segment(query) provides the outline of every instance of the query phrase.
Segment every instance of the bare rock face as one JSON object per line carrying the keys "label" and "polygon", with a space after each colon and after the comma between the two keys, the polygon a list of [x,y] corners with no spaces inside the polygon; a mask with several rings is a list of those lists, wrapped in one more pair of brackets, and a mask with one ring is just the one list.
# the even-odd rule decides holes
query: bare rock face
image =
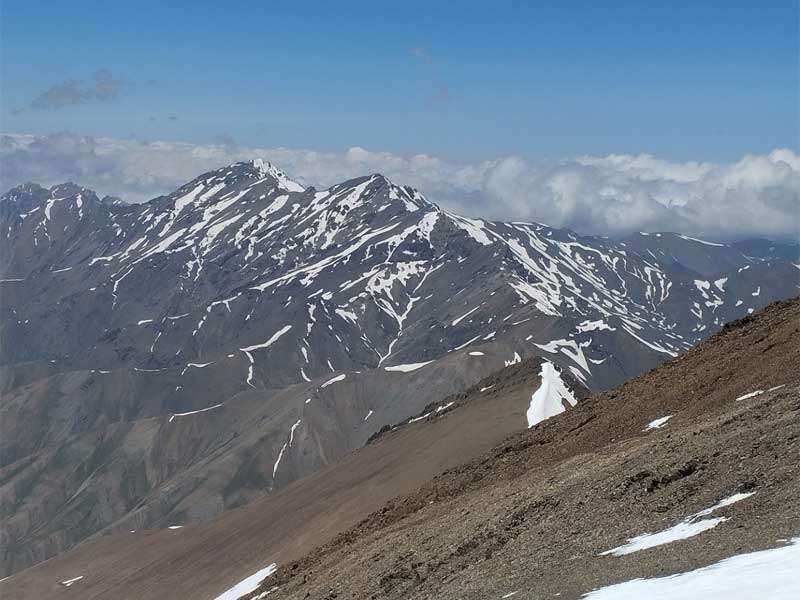
{"label": "bare rock face", "polygon": [[797,294],[798,270],[791,260],[748,257],[738,249],[663,232],[616,242],[533,224],[487,222],[448,214],[411,188],[398,186],[379,175],[358,178],[321,191],[303,188],[271,164],[252,160],[202,175],[169,195],[136,205],[104,197],[70,182],[47,190],[34,184],[21,185],[0,197],[0,494],[3,525],[1,576],[45,559],[98,532],[167,525],[205,519],[330,464],[387,425],[402,422],[439,399],[467,388],[501,367],[538,354],[590,389],[607,389],[682,352],[729,321],[775,300]]}

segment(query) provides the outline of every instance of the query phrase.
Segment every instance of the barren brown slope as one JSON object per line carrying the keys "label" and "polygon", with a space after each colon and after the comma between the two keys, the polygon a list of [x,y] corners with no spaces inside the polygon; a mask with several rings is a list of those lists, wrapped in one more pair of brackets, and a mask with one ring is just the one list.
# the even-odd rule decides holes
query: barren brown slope
{"label": "barren brown slope", "polygon": [[[272,562],[282,564],[295,560],[353,525],[397,495],[408,493],[437,474],[480,455],[513,433],[524,429],[531,393],[539,386],[537,358],[504,369],[465,392],[443,400],[440,405],[455,402],[456,406],[438,416],[405,425],[345,457],[342,461],[239,509],[233,510],[210,522],[174,530],[157,530],[95,538],[71,551],[30,568],[0,583],[0,597],[6,600],[29,598],[156,599],[168,597],[199,599],[212,598]],[[58,583],[82,575],[83,579],[67,588]]]}
{"label": "barren brown slope", "polygon": [[[519,598],[574,598],[609,583],[688,570],[742,552],[774,546],[800,533],[800,300],[776,303],[751,318],[738,321],[684,355],[608,393],[596,395],[573,410],[514,437],[481,458],[434,479],[416,493],[394,501],[329,544],[296,563],[285,564],[251,598],[277,587],[269,598],[331,599],[336,598],[497,598],[516,591]],[[731,519],[698,536],[620,557],[599,555],[639,534],[663,530],[735,493],[754,492],[752,496],[714,513]],[[643,432],[649,421],[674,414],[662,429]],[[736,400],[759,389],[762,393]]]}

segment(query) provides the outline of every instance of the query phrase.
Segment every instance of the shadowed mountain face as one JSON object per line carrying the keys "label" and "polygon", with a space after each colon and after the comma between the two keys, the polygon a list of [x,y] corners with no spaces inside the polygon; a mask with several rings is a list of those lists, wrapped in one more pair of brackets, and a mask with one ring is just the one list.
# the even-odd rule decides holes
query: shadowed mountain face
{"label": "shadowed mountain face", "polygon": [[48,557],[97,532],[167,525],[208,518],[333,462],[385,426],[419,413],[428,404],[472,385],[491,372],[532,355],[542,356],[591,389],[607,389],[685,350],[732,319],[797,292],[799,269],[791,260],[751,258],[734,248],[667,233],[635,236],[619,243],[534,224],[486,222],[445,213],[413,189],[398,186],[375,174],[321,190],[304,189],[271,164],[253,160],[205,174],[171,194],[137,206],[99,198],[91,191],[69,183],[46,189],[27,183],[0,197],[0,317],[2,356],[0,367],[0,486],[3,560],[0,573],[8,573]]}
{"label": "shadowed mountain face", "polygon": [[778,258],[792,261],[796,263],[800,262],[800,241],[796,240],[792,241],[778,242],[770,240],[756,238],[752,238],[736,242],[732,245],[746,255],[764,259],[773,259]]}

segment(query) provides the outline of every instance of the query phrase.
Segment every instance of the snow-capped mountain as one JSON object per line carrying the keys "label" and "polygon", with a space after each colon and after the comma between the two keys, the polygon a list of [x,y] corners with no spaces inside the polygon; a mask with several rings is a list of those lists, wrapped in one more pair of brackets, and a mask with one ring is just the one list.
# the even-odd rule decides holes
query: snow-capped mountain
{"label": "snow-capped mountain", "polygon": [[[418,413],[427,403],[469,386],[492,371],[531,355],[542,355],[591,389],[607,389],[678,354],[729,321],[775,300],[797,294],[800,271],[790,260],[750,258],[735,248],[670,233],[639,234],[622,241],[581,236],[539,224],[488,222],[447,213],[417,191],[372,174],[321,191],[301,186],[271,164],[256,159],[202,175],[171,194],[137,206],[107,198],[72,183],[45,189],[29,183],[0,197],[0,309],[2,333],[2,496],[12,508],[4,535],[18,554],[5,560],[6,571],[39,560],[105,527],[130,527],[207,517],[336,460],[381,428]],[[65,533],[65,522],[83,523]],[[103,506],[88,517],[92,503]]]}
{"label": "snow-capped mountain", "polygon": [[[3,282],[6,294],[35,297],[34,306],[3,306],[18,313],[4,324],[17,343],[6,349],[5,363],[68,358],[72,365],[98,369],[119,366],[113,358],[100,356],[90,350],[113,331],[115,347],[128,346],[127,365],[160,369],[225,359],[230,350],[251,376],[242,382],[248,387],[279,387],[330,372],[436,358],[459,347],[509,336],[523,337],[520,351],[535,352],[544,344],[562,353],[570,370],[595,387],[608,386],[638,369],[625,368],[627,357],[611,358],[598,341],[612,334],[657,355],[672,356],[700,340],[709,329],[796,289],[797,271],[789,264],[751,260],[734,248],[673,234],[641,234],[621,242],[589,238],[535,224],[485,222],[445,213],[413,189],[397,186],[378,175],[353,180],[324,191],[306,190],[269,163],[257,160],[206,174],[169,195],[142,205],[104,204],[90,191],[67,183],[47,191],[29,184],[3,195]],[[261,373],[267,349],[265,333],[276,334],[286,368],[276,369],[270,356],[270,378]],[[47,335],[49,319],[76,324],[76,336]],[[91,323],[63,317],[91,308],[95,313]],[[551,331],[538,333],[544,321]]]}

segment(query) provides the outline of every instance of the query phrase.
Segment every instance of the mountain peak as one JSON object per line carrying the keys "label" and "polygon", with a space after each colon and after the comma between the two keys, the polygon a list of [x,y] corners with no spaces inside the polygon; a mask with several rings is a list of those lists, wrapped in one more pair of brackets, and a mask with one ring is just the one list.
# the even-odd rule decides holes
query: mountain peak
{"label": "mountain peak", "polygon": [[[406,212],[414,212],[420,209],[427,210],[440,210],[438,206],[429,200],[420,192],[411,186],[394,184],[387,176],[380,173],[371,174],[354,178],[333,186],[329,190],[351,189],[356,190],[360,188],[359,195],[366,192],[371,196],[373,201],[385,201],[401,203]],[[375,194],[376,191],[381,193]]]}
{"label": "mountain peak", "polygon": [[278,168],[270,162],[260,158],[256,158],[246,163],[252,165],[260,177],[272,177],[278,182],[279,186],[290,192],[301,192],[305,191],[305,187],[290,178],[285,172]]}
{"label": "mountain peak", "polygon": [[94,196],[95,192],[94,191],[79,185],[71,181],[61,183],[50,187],[49,192],[51,196],[65,196],[67,197],[81,194],[82,195],[89,195]]}

